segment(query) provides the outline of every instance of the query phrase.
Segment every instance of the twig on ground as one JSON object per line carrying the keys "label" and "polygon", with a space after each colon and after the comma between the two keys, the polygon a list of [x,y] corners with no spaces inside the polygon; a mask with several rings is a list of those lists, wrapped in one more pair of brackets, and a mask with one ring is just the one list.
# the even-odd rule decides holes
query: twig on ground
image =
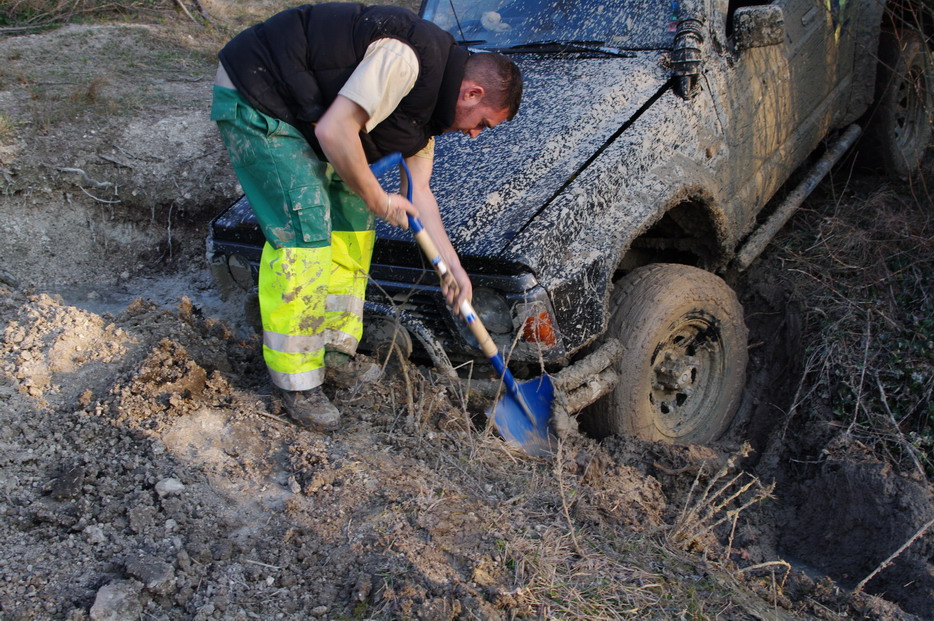
{"label": "twig on ground", "polygon": [[406,406],[411,420],[416,421],[414,398],[414,391],[411,379],[408,370],[408,361],[402,354],[401,350],[397,348],[395,350],[398,356],[401,371],[405,382],[406,392]]}
{"label": "twig on ground", "polygon": [[244,559],[244,562],[254,565],[259,566],[270,569],[277,570],[281,570],[282,568],[278,566],[268,564],[248,559]]}
{"label": "twig on ground", "polygon": [[862,400],[863,386],[866,372],[868,365],[868,361],[869,349],[871,341],[871,325],[870,321],[871,315],[867,309],[866,313],[865,342],[863,355],[863,359],[860,371],[860,376],[858,388],[856,392],[856,402],[853,413],[853,418],[847,432],[849,435],[857,420]]}
{"label": "twig on ground", "polygon": [[262,410],[258,410],[257,413],[265,417],[275,421],[280,424],[285,425],[291,425],[291,423],[283,418],[268,412]]}
{"label": "twig on ground", "polygon": [[922,480],[926,479],[925,471],[916,454],[914,448],[904,435],[888,403],[886,392],[880,379],[877,372],[874,375],[880,395],[882,403],[888,415],[888,417],[903,449],[908,453],[920,475]]}
{"label": "twig on ground", "polygon": [[732,549],[734,540],[737,523],[738,523],[739,513],[734,513],[732,520],[731,528],[728,540],[725,557],[727,559],[729,559],[732,553]]}
{"label": "twig on ground", "polygon": [[858,593],[862,591],[866,584],[878,574],[889,566],[900,555],[918,539],[924,535],[934,524],[934,518],[923,526],[910,538],[865,578],[858,583],[853,592]]}
{"label": "twig on ground", "polygon": [[167,218],[167,246],[168,256],[171,260],[173,256],[173,248],[172,225],[172,213],[175,205],[173,202],[169,207]]}
{"label": "twig on ground", "polygon": [[95,180],[88,175],[84,170],[76,168],[58,168],[57,170],[61,172],[76,174],[81,175],[82,179],[86,184],[98,189],[100,189],[114,186],[113,182]]}
{"label": "twig on ground", "polygon": [[[668,541],[688,548],[701,537],[727,521],[736,520],[738,515],[753,505],[771,496],[774,489],[774,483],[768,486],[763,486],[759,479],[741,472],[733,476],[724,483],[720,483],[735,467],[735,462],[738,457],[747,455],[750,449],[749,445],[744,445],[740,452],[732,456],[722,468],[713,476],[700,496],[692,501],[694,493],[703,471],[699,472],[690,490],[682,512],[668,536]],[[740,482],[744,476],[750,477],[744,484]]]}
{"label": "twig on ground", "polygon": [[209,23],[215,23],[211,17],[204,8],[200,0],[193,0],[193,3],[196,9],[203,19]]}
{"label": "twig on ground", "polygon": [[108,200],[102,199],[92,194],[87,190],[83,187],[79,186],[79,189],[88,196],[94,200],[101,203],[108,204],[117,204],[123,201],[119,199],[115,200]]}
{"label": "twig on ground", "polygon": [[10,34],[52,27],[58,23],[56,22],[49,22],[33,25],[10,27],[6,27],[0,28],[0,34]]}
{"label": "twig on ground", "polygon": [[785,568],[785,575],[780,586],[782,589],[792,568],[791,564],[783,560],[778,560],[776,561],[770,561],[757,564],[742,568],[735,571],[736,574],[741,574],[755,571],[775,566],[781,566]]}
{"label": "twig on ground", "polygon": [[[205,76],[201,76],[181,77],[172,77],[166,78],[166,82],[184,82],[193,83],[204,82],[209,80],[213,80],[213,78],[209,76]],[[181,160],[183,162],[193,161],[203,156],[203,153],[198,157],[194,157]]]}
{"label": "twig on ground", "polygon": [[[445,376],[441,376],[445,386],[456,393],[460,403],[460,410],[464,418],[465,429],[468,433],[466,435],[470,444],[471,454],[473,454],[477,447],[475,436],[472,432],[473,426],[469,410],[470,388],[473,377],[474,365],[472,360],[464,363],[465,365],[469,365],[466,379],[464,383],[457,381],[453,381]],[[460,369],[464,365],[459,365],[456,369]]]}
{"label": "twig on ground", "polygon": [[824,355],[821,359],[820,354],[826,352],[825,348],[821,347],[812,352],[805,364],[804,368],[801,374],[796,391],[784,420],[781,437],[783,441],[792,420],[792,419],[800,406],[818,389],[820,383],[815,381],[805,395],[802,395],[807,379],[818,366],[818,358],[822,361],[822,365],[821,374],[827,367],[829,355]]}
{"label": "twig on ground", "polygon": [[571,538],[578,556],[584,557],[584,554],[577,538],[575,526],[570,514],[569,505],[566,492],[566,487],[563,478],[563,441],[558,438],[555,460],[555,473],[562,504],[564,516],[567,523]]}
{"label": "twig on ground", "polygon": [[176,5],[183,11],[188,18],[196,24],[201,25],[194,17],[187,8],[182,0],[175,0]]}
{"label": "twig on ground", "polygon": [[98,154],[99,157],[104,160],[114,164],[118,166],[130,169],[135,168],[131,165],[121,161],[113,157],[101,154]]}

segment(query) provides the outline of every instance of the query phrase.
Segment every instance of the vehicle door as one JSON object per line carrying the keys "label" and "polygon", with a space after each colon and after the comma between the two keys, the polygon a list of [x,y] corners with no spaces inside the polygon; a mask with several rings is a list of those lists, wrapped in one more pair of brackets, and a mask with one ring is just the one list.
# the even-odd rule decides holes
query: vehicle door
{"label": "vehicle door", "polygon": [[741,229],[751,226],[755,215],[791,173],[816,146],[826,131],[832,115],[831,104],[837,77],[837,48],[831,3],[847,0],[777,0],[771,3],[757,3],[745,0],[719,2],[723,12],[713,12],[725,42],[719,56],[711,55],[712,66],[706,71],[711,91],[723,120],[726,140],[730,155],[728,168],[722,171],[723,195],[731,198],[727,210],[732,212]]}

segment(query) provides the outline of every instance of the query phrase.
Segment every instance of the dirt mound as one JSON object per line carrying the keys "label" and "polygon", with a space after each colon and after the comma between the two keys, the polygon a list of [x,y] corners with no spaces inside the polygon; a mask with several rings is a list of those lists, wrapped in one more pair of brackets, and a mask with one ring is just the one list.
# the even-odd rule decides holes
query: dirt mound
{"label": "dirt mound", "polygon": [[[931,495],[925,486],[896,475],[888,465],[877,461],[862,461],[857,458],[835,457],[824,462],[810,484],[795,491],[786,501],[794,507],[779,542],[787,554],[837,578],[843,585],[853,588],[861,578],[867,577],[894,551],[893,542],[910,542],[919,525],[934,519]],[[875,578],[885,585],[887,597],[902,604],[906,609],[920,615],[928,615],[934,583],[929,561],[934,555],[934,544],[928,539],[919,542],[897,558],[893,565]]]}
{"label": "dirt mound", "polygon": [[[560,495],[541,469],[524,465],[508,475],[499,444],[477,439],[441,389],[420,376],[385,378],[381,383],[353,389],[328,386],[348,421],[337,437],[306,433],[282,418],[281,404],[266,385],[257,339],[239,340],[218,322],[203,318],[185,301],[173,313],[141,300],[111,320],[61,303],[46,295],[26,296],[4,290],[3,381],[1,423],[5,527],[0,534],[5,580],[1,598],[5,618],[105,618],[107,613],[169,615],[165,618],[244,618],[248,610],[324,615],[351,608],[363,615],[452,619],[463,613],[497,619],[521,604],[508,555],[533,554],[544,538],[564,531]],[[577,521],[637,530],[660,525],[665,500],[658,485],[585,442],[564,448],[564,477],[587,482],[570,512]],[[416,405],[421,419],[396,405],[408,401]]]}

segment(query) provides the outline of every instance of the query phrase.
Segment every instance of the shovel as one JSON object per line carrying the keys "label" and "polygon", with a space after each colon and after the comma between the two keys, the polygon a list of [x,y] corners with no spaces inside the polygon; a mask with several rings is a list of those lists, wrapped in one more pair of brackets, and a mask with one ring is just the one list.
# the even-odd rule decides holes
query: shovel
{"label": "shovel", "polygon": [[[461,318],[465,321],[484,354],[502,379],[507,391],[503,398],[487,411],[487,416],[492,418],[497,430],[507,443],[534,457],[550,456],[554,453],[553,438],[549,431],[549,423],[554,395],[554,388],[548,375],[521,384],[517,382],[505,364],[496,345],[469,301],[464,300],[459,308]],[[449,271],[434,243],[418,217],[408,216],[409,226],[418,244],[442,281],[450,277]],[[377,177],[395,167],[402,165],[407,179],[407,198],[411,203],[413,186],[410,172],[400,153],[393,153],[382,158],[369,167]]]}

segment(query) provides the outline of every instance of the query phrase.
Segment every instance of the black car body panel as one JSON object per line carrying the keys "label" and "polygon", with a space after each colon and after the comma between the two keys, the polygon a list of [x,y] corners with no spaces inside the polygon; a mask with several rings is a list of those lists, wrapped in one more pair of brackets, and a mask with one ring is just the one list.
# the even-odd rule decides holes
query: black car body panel
{"label": "black car body panel", "polygon": [[[537,58],[524,55],[515,59],[525,78],[522,110],[514,120],[482,133],[475,141],[459,134],[438,140],[432,184],[453,244],[461,255],[499,256],[512,240],[586,164],[666,83],[669,77],[660,66],[658,52],[643,52],[628,58],[587,58],[585,54],[562,55],[557,58]],[[408,232],[381,225],[378,237],[388,239],[408,239]]]}

